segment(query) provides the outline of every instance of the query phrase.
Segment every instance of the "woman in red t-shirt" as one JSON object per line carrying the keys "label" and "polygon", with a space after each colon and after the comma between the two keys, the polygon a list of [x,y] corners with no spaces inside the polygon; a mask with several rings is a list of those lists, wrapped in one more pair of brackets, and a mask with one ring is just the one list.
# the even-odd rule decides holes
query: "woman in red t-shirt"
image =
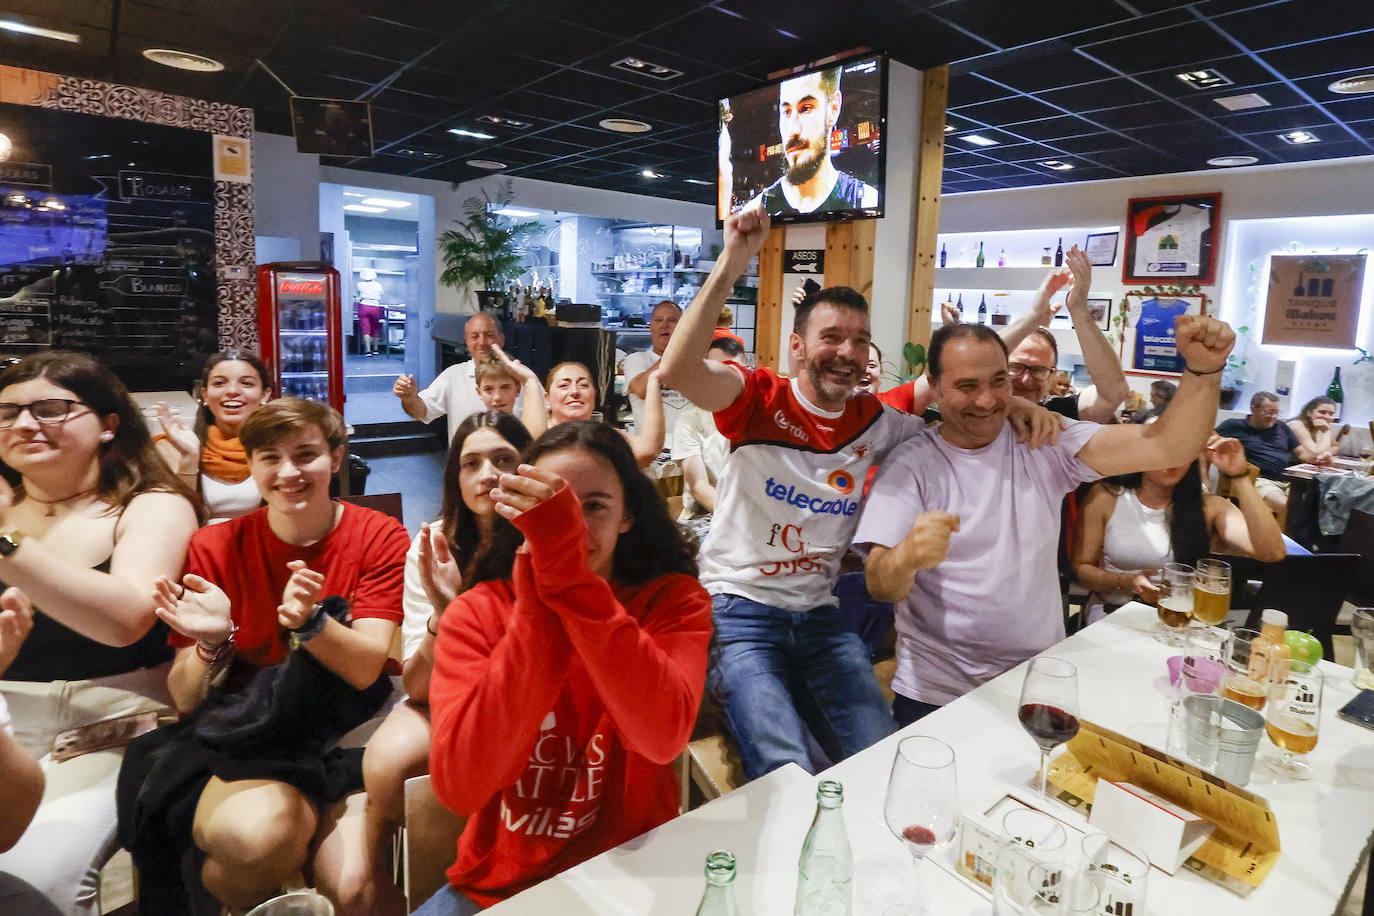
{"label": "woman in red t-shirt", "polygon": [[472,571],[475,585],[456,599],[442,618],[430,691],[433,730],[431,768],[434,791],[443,803],[468,819],[446,887],[416,912],[428,916],[468,912],[492,904],[581,861],[620,844],[677,815],[679,789],[672,762],[689,741],[703,687],[711,627],[709,598],[696,579],[692,551],[618,431],[599,423],[583,421],[557,425],[533,443],[517,473],[503,474],[493,499],[520,534],[498,535]]}
{"label": "woman in red t-shirt", "polygon": [[[247,515],[197,531],[189,547],[186,573],[178,584],[165,576],[158,580],[158,615],[173,628],[172,644],[178,648],[167,683],[178,708],[185,714],[200,705],[220,670],[237,659],[251,670],[280,664],[297,645],[353,688],[363,690],[379,678],[400,618],[403,566],[409,540],[401,523],[381,513],[332,501],[328,488],[344,457],[345,432],[341,416],[325,404],[285,397],[261,407],[245,423],[240,434],[253,477],[267,505]],[[305,864],[318,826],[330,819],[319,812],[326,799],[311,798],[290,784],[270,779],[223,780],[212,776],[197,803],[191,836],[206,858],[200,874],[207,889],[229,907],[250,907],[274,893]],[[327,595],[348,599],[353,622],[348,626],[324,614],[319,603]]]}

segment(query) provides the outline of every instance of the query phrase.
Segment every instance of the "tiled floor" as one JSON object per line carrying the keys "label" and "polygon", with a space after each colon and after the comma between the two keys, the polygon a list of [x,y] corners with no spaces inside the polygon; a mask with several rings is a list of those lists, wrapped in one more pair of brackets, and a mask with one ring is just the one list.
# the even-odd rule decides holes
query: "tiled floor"
{"label": "tiled floor", "polygon": [[444,452],[436,452],[388,457],[375,457],[367,459],[372,468],[364,492],[370,494],[401,492],[403,501],[402,506],[405,526],[413,535],[422,523],[438,517],[443,499],[443,469],[446,457]]}
{"label": "tiled floor", "polygon": [[411,419],[404,411],[398,398],[393,395],[389,388],[385,391],[348,391],[344,409],[345,420],[353,425],[389,422],[403,422]]}

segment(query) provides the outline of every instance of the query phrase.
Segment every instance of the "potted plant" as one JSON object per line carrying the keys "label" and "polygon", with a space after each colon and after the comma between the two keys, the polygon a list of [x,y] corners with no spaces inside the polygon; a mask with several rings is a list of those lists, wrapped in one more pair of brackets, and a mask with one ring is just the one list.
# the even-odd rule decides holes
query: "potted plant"
{"label": "potted plant", "polygon": [[927,362],[926,347],[909,341],[903,345],[902,354],[904,366],[902,370],[885,370],[885,376],[899,384],[903,384],[915,380],[924,372]]}
{"label": "potted plant", "polygon": [[503,283],[519,277],[524,271],[520,241],[526,236],[543,231],[545,226],[538,221],[517,222],[497,211],[513,202],[512,182],[506,181],[494,199],[484,190],[481,197],[470,197],[463,204],[464,218],[453,221],[458,228],[445,231],[438,238],[444,264],[440,283],[458,289],[479,280],[485,288],[477,292],[480,310],[488,308],[490,301],[500,296]]}

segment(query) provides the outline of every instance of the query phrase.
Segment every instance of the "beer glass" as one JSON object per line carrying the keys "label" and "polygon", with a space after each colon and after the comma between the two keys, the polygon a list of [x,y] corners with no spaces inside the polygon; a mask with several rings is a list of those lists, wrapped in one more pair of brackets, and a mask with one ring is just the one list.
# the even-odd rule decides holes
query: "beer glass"
{"label": "beer glass", "polygon": [[1223,696],[1257,711],[1263,711],[1267,698],[1267,685],[1259,680],[1250,676],[1250,654],[1253,641],[1260,635],[1257,630],[1246,628],[1232,629],[1228,655],[1226,662],[1228,671],[1224,676],[1221,684]]}
{"label": "beer glass", "polygon": [[1197,561],[1194,578],[1193,609],[1193,617],[1208,626],[1216,626],[1224,622],[1230,609],[1231,577],[1231,567],[1228,563],[1210,558],[1204,558]]}
{"label": "beer glass", "polygon": [[1312,779],[1312,767],[1299,757],[1315,749],[1318,739],[1324,677],[1316,665],[1298,660],[1289,660],[1287,678],[1280,677],[1270,684],[1266,718],[1266,731],[1271,741],[1284,752],[1281,757],[1266,759],[1266,765],[1277,774],[1296,780]]}
{"label": "beer glass", "polygon": [[1156,638],[1175,648],[1183,647],[1183,635],[1193,612],[1194,568],[1185,564],[1171,563],[1165,566],[1157,602],[1157,613],[1163,629]]}

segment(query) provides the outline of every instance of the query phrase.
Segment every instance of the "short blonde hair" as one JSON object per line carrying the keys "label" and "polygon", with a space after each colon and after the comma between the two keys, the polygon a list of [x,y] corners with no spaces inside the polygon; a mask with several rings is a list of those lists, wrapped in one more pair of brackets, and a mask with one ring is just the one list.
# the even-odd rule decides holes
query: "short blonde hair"
{"label": "short blonde hair", "polygon": [[733,311],[729,304],[724,304],[721,307],[716,324],[717,327],[730,327],[733,323]]}
{"label": "short blonde hair", "polygon": [[480,386],[486,379],[508,379],[516,383],[518,388],[519,379],[514,376],[506,365],[494,357],[476,362],[474,369],[475,383]]}
{"label": "short blonde hair", "polygon": [[331,452],[343,446],[347,440],[346,426],[340,413],[327,404],[294,397],[285,397],[271,401],[254,412],[243,425],[239,437],[246,453],[250,458],[255,451],[275,445],[288,436],[313,425],[320,430]]}

